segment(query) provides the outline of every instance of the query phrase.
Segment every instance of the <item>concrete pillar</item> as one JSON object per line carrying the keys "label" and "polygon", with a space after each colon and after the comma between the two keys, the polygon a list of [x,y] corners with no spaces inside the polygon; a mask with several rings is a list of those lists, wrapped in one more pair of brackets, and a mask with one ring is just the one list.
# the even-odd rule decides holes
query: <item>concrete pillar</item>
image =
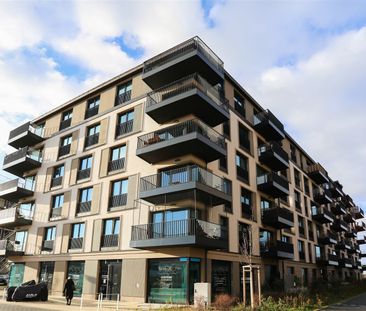
{"label": "concrete pillar", "polygon": [[98,261],[96,260],[88,260],[86,261],[85,262],[84,270],[83,291],[83,297],[86,299],[96,299],[97,288],[98,280]]}
{"label": "concrete pillar", "polygon": [[38,274],[39,262],[29,262],[25,264],[24,273],[23,282],[27,282],[31,280],[35,280],[37,283],[39,275]]}
{"label": "concrete pillar", "polygon": [[67,261],[55,261],[54,273],[53,276],[52,289],[52,293],[50,294],[57,296],[62,296],[64,285],[66,278]]}
{"label": "concrete pillar", "polygon": [[146,259],[123,259],[122,262],[121,285],[121,300],[124,301],[145,302],[146,293],[147,285],[147,263]]}

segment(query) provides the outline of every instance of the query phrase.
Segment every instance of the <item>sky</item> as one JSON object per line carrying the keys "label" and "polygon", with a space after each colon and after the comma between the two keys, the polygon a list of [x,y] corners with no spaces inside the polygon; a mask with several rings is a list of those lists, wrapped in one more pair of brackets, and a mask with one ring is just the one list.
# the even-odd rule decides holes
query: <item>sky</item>
{"label": "sky", "polygon": [[[225,67],[262,106],[271,110],[284,124],[287,131],[312,157],[326,168],[332,178],[340,180],[346,192],[350,194],[358,205],[366,210],[366,1],[311,0],[251,1],[209,0],[190,1],[0,1],[0,134],[0,163],[5,154],[14,151],[7,144],[8,132],[23,123],[61,104],[96,85],[197,34],[224,60]],[[1,170],[0,182],[8,180],[10,176]]]}

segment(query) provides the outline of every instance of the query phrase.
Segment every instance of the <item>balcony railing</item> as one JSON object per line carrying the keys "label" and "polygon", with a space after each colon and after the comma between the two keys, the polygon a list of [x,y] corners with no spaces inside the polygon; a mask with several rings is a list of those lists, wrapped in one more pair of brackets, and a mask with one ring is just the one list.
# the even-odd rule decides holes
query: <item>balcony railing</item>
{"label": "balcony railing", "polygon": [[335,217],[332,212],[329,211],[325,206],[321,206],[313,205],[311,210],[312,212],[312,218],[317,221],[323,223],[331,223],[334,221]]}
{"label": "balcony railing", "polygon": [[4,166],[9,164],[22,158],[28,158],[36,162],[42,163],[42,152],[39,150],[35,150],[31,149],[28,147],[23,147],[17,151],[7,155],[4,158],[4,163],[3,161]]}
{"label": "balcony railing", "polygon": [[19,225],[18,226],[31,224],[33,217],[33,211],[31,210],[22,208],[21,205],[17,205],[12,207],[3,209],[0,210],[0,226],[2,225],[11,227]]}
{"label": "balcony railing", "polygon": [[78,170],[77,175],[77,180],[80,180],[85,179],[90,177],[91,168],[90,170],[90,168],[86,168],[88,169]]}
{"label": "balcony railing", "polygon": [[277,206],[275,206],[270,208],[262,210],[262,223],[266,225],[274,227],[279,229],[282,228],[290,228],[294,226],[294,217],[293,212],[286,208]]}
{"label": "balcony railing", "polygon": [[359,207],[353,207],[352,206],[351,211],[356,219],[359,219],[364,218],[364,214],[363,210]]}
{"label": "balcony railing", "polygon": [[61,157],[69,154],[71,149],[71,144],[67,144],[69,145],[61,146],[59,148],[58,157]]}
{"label": "balcony railing", "polygon": [[321,232],[318,237],[318,242],[325,245],[334,244],[338,243],[337,242],[337,235],[329,230],[325,232]]}
{"label": "balcony railing", "polygon": [[84,143],[85,148],[90,147],[90,146],[98,144],[99,140],[99,133],[95,133],[95,134],[88,136],[85,137],[85,145]]}
{"label": "balcony railing", "polygon": [[93,202],[89,201],[85,201],[87,202],[79,202],[78,205],[77,209],[77,213],[81,213],[88,212],[91,210],[91,203]]}
{"label": "balcony railing", "polygon": [[320,204],[325,204],[332,203],[332,199],[328,196],[325,190],[321,188],[313,188],[313,195],[314,201],[315,201]]}
{"label": "balcony railing", "polygon": [[44,242],[43,240],[42,247],[42,251],[52,252],[54,247],[54,240],[45,240]]}
{"label": "balcony railing", "polygon": [[38,127],[33,125],[29,122],[26,123],[11,131],[9,135],[8,144],[14,147],[15,148],[22,148],[22,147],[34,145],[42,141],[43,141],[44,133],[44,128],[42,127]]}
{"label": "balcony railing", "polygon": [[308,166],[306,169],[307,174],[316,182],[319,184],[321,184],[329,182],[328,174],[326,170],[318,163]]}
{"label": "balcony railing", "polygon": [[69,249],[82,249],[83,245],[83,238],[81,237],[79,238],[71,238],[69,244]]}
{"label": "balcony railing", "polygon": [[263,163],[275,170],[277,170],[275,171],[287,169],[289,165],[289,160],[288,155],[282,148],[278,143],[273,141],[269,143],[259,146],[258,151],[259,160]]}
{"label": "balcony railing", "polygon": [[270,110],[265,110],[254,115],[253,118],[253,125],[256,130],[257,131],[268,140],[280,141],[281,140],[285,137],[283,124],[272,114]]}
{"label": "balcony railing", "polygon": [[284,258],[293,259],[294,255],[294,253],[293,244],[281,241],[280,240],[274,241],[268,240],[270,241],[260,241],[260,249],[261,255],[269,257],[280,258]]}
{"label": "balcony railing", "polygon": [[61,186],[63,178],[63,176],[58,177],[52,178],[51,183],[51,188],[59,186]]}
{"label": "balcony railing", "polygon": [[118,247],[119,234],[111,234],[109,235],[103,235],[101,241],[101,247]]}
{"label": "balcony railing", "polygon": [[115,106],[122,105],[127,102],[131,100],[131,95],[132,91],[130,90],[129,90],[125,92],[116,96],[115,102]]}
{"label": "balcony railing", "polygon": [[129,121],[121,123],[116,125],[116,137],[122,136],[123,135],[132,132],[133,128],[133,120],[129,120]]}
{"label": "balcony railing", "polygon": [[121,170],[125,168],[125,158],[121,158],[119,159],[113,160],[108,162],[108,172],[116,171],[117,170]]}
{"label": "balcony railing", "polygon": [[58,208],[53,208],[51,209],[51,213],[50,218],[54,218],[61,217],[62,213],[62,207],[56,207]]}
{"label": "balcony railing", "polygon": [[0,184],[0,198],[11,201],[12,202],[18,202],[20,198],[32,196],[34,194],[35,182],[30,182],[23,179],[17,178],[18,179],[11,180],[7,182]]}
{"label": "balcony railing", "polygon": [[71,118],[64,120],[60,122],[59,131],[60,129],[60,131],[69,127],[70,127],[71,123],[72,118],[71,120]]}
{"label": "balcony railing", "polygon": [[99,106],[93,106],[95,107],[86,110],[85,115],[85,119],[89,118],[98,114],[99,110]]}
{"label": "balcony railing", "polygon": [[287,196],[289,193],[289,187],[288,180],[284,177],[277,174],[273,172],[268,172],[270,173],[265,173],[261,175],[257,176],[257,186],[260,191],[266,192],[271,195],[277,197],[277,196],[282,197]]}
{"label": "balcony railing", "polygon": [[125,206],[127,203],[127,193],[119,195],[111,196],[110,195],[109,202],[109,208],[117,207],[121,206]]}

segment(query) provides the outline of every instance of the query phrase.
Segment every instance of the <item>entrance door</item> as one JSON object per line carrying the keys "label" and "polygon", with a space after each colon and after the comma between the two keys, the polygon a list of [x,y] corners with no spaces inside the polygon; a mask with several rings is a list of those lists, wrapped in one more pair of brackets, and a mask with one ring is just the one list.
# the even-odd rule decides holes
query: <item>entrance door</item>
{"label": "entrance door", "polygon": [[116,300],[120,293],[121,277],[121,273],[122,261],[118,260],[105,260],[100,262],[99,292],[103,294],[103,299]]}
{"label": "entrance door", "polygon": [[39,279],[41,282],[46,282],[47,284],[48,290],[51,291],[52,287],[53,276],[54,272],[54,267],[55,263],[53,262],[41,262],[40,266],[40,270]]}

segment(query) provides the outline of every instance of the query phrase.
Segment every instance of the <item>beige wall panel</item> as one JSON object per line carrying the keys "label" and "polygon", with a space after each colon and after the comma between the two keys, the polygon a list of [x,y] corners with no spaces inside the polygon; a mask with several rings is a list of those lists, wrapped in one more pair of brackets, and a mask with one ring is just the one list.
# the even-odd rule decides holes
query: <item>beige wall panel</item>
{"label": "beige wall panel", "polygon": [[77,103],[74,107],[73,105],[73,113],[72,117],[71,126],[73,126],[83,121],[85,116],[86,105],[86,101],[83,102],[78,104]]}
{"label": "beige wall panel", "polygon": [[79,166],[79,160],[80,159],[76,158],[71,161],[70,182],[69,180],[70,185],[72,185],[76,184],[77,174],[77,173]]}
{"label": "beige wall panel", "polygon": [[91,213],[94,214],[98,214],[100,210],[101,198],[102,185],[101,183],[93,186],[93,190],[91,208]]}
{"label": "beige wall panel", "polygon": [[52,286],[52,295],[54,295],[61,296],[63,291],[64,284],[67,276],[66,277],[67,262],[65,261],[56,261],[55,264],[53,279]]}
{"label": "beige wall panel", "polygon": [[107,118],[105,118],[100,121],[100,128],[99,143],[97,144],[101,145],[106,143],[107,141],[108,133],[109,117]]}
{"label": "beige wall panel", "polygon": [[240,269],[239,262],[232,262],[232,285],[231,283],[232,295],[235,297],[239,297],[240,295]]}
{"label": "beige wall panel", "polygon": [[68,251],[69,243],[71,228],[71,224],[64,224],[63,227],[62,232],[61,253],[67,253]]}
{"label": "beige wall panel", "polygon": [[107,90],[102,92],[100,96],[100,104],[99,113],[101,113],[113,107],[114,107],[116,92],[116,87],[114,86]]}
{"label": "beige wall panel", "polygon": [[97,290],[98,276],[98,260],[86,260],[85,263],[84,270],[83,291],[83,296],[87,299],[95,299],[96,297]]}
{"label": "beige wall panel", "polygon": [[99,251],[100,250],[100,246],[102,229],[102,219],[95,219],[94,222],[93,234],[92,247],[92,251],[95,252]]}
{"label": "beige wall panel", "polygon": [[122,300],[124,296],[129,297],[137,297],[144,298],[146,289],[146,275],[147,263],[146,259],[123,259],[122,262],[121,290],[122,296]]}
{"label": "beige wall panel", "polygon": [[142,104],[135,106],[134,111],[133,129],[133,131],[134,133],[142,130],[144,115],[144,109],[143,104]]}
{"label": "beige wall panel", "polygon": [[37,234],[36,241],[35,252],[36,254],[40,254],[41,249],[42,245],[43,238],[45,230],[44,227],[41,227],[37,229]]}
{"label": "beige wall panel", "polygon": [[101,155],[100,167],[99,174],[100,177],[104,177],[107,176],[108,172],[109,153],[109,148],[106,148],[102,150]]}
{"label": "beige wall panel", "polygon": [[38,281],[38,272],[39,262],[29,262],[25,264],[23,282],[26,282],[32,280]]}
{"label": "beige wall panel", "polygon": [[70,154],[76,154],[76,153],[78,150],[79,132],[81,131],[77,130],[72,133],[72,140],[70,150]]}
{"label": "beige wall panel", "polygon": [[47,119],[45,123],[45,128],[44,133],[45,131],[45,136],[48,137],[55,133],[59,131],[59,129],[61,118],[61,113],[59,113]]}
{"label": "beige wall panel", "polygon": [[48,169],[47,167],[46,174],[44,188],[44,192],[46,192],[50,190],[51,183],[53,172],[53,167],[49,167]]}
{"label": "beige wall panel", "polygon": [[64,201],[61,212],[62,214],[62,218],[67,218],[69,217],[69,213],[71,200],[71,191],[68,191],[64,193]]}
{"label": "beige wall panel", "polygon": [[147,84],[142,80],[142,76],[141,75],[137,75],[133,77],[132,82],[132,91],[131,98],[133,99],[137,97],[141,96],[151,91],[151,90]]}
{"label": "beige wall panel", "polygon": [[134,208],[136,204],[135,203],[136,197],[137,199],[138,184],[139,178],[139,174],[137,174],[135,175],[129,176],[128,181],[128,187],[127,206],[125,207],[130,208]]}

